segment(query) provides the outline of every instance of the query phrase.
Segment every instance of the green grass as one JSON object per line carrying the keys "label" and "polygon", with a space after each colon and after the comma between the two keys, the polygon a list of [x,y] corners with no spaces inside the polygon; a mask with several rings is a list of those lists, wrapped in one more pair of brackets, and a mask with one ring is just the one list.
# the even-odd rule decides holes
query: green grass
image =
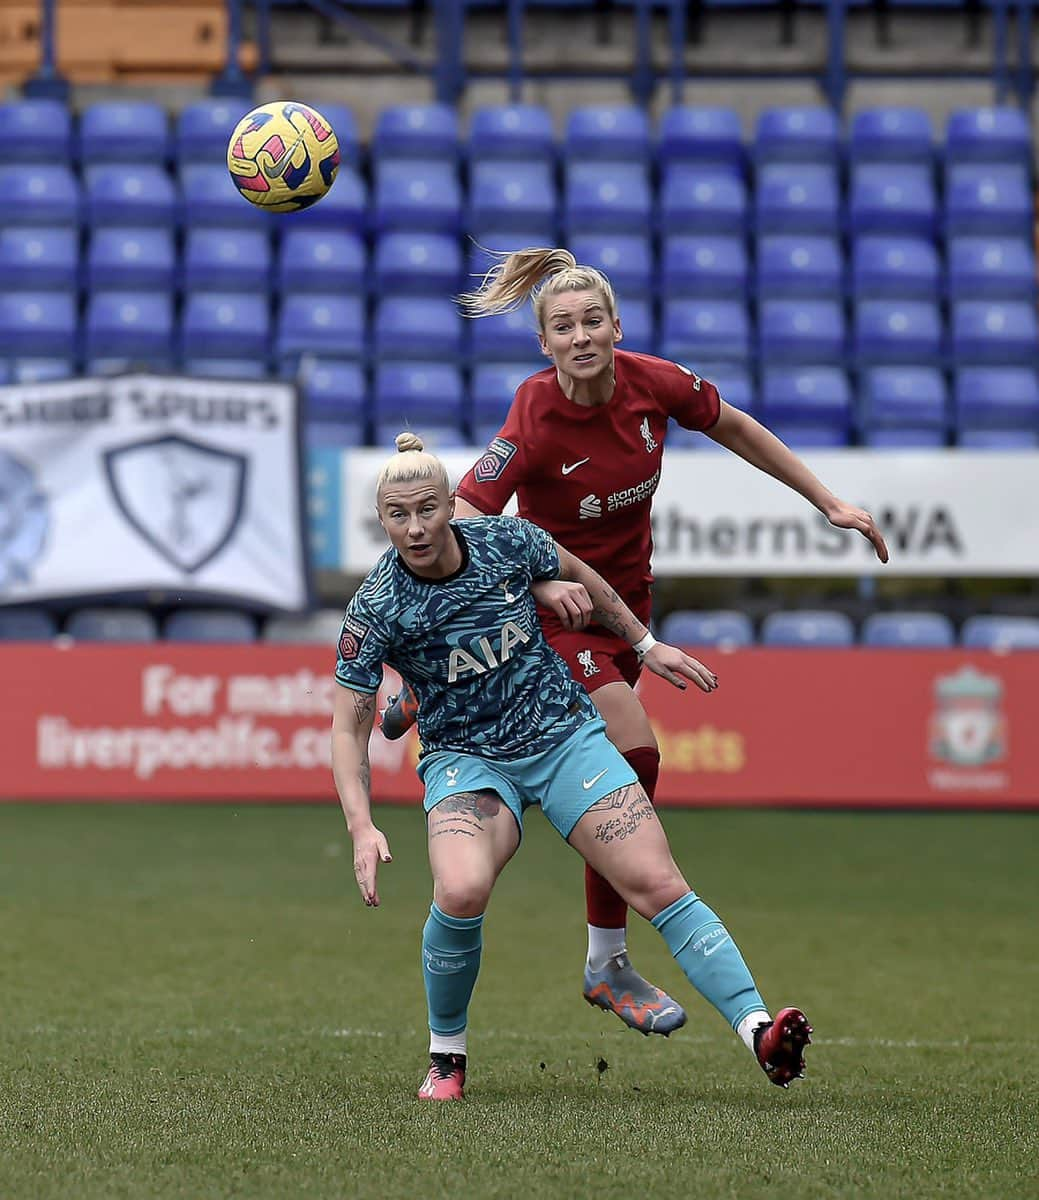
{"label": "green grass", "polygon": [[734,932],[769,1002],[804,1006],[817,1029],[806,1080],[785,1092],[770,1085],[718,1016],[690,991],[652,929],[636,921],[630,942],[639,967],[687,1001],[691,1023],[671,1040],[641,1038],[583,1003],[579,991],[584,942],[581,864],[535,813],[520,853],[499,884],[487,921],[483,972],[471,1012],[469,1092],[464,1105],[422,1106],[414,1099],[426,1048],[418,943],[429,891],[421,815],[413,809],[380,812],[396,861],[382,873],[383,908],[366,911],[356,895],[342,819],[333,807],[0,807],[0,1198],[63,1197],[482,1198],[634,1200],[729,1197],[1034,1198],[1039,1192],[1036,1001],[1037,819],[1028,816],[682,812],[665,815],[678,862]]}

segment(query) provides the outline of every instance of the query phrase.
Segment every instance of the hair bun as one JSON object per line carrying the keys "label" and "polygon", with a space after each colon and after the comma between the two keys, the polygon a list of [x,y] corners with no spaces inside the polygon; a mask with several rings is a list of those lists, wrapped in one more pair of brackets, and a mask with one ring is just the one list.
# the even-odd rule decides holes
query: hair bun
{"label": "hair bun", "polygon": [[422,439],[416,434],[410,431],[406,431],[397,435],[395,439],[395,444],[398,451],[402,453],[412,451],[421,452],[425,449]]}

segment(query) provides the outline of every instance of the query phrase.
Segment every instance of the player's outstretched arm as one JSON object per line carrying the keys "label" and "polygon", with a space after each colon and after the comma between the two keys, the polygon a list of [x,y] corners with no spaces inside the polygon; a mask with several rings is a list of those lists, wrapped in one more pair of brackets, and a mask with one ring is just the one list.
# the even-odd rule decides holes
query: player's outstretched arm
{"label": "player's outstretched arm", "polygon": [[646,667],[684,691],[689,680],[706,693],[717,688],[717,677],[711,670],[676,647],[657,642],[646,627],[631,611],[612,587],[592,568],[556,543],[560,564],[560,579],[583,584],[593,605],[592,614],[594,620],[627,642],[636,652]]}
{"label": "player's outstretched arm", "polygon": [[880,562],[887,563],[889,556],[885,541],[872,516],[864,510],[847,504],[832,494],[797,456],[778,438],[753,418],[722,401],[718,421],[707,433],[710,437],[752,465],[777,479],[799,493],[823,513],[831,524],[837,527],[857,530],[870,541]]}
{"label": "player's outstretched arm", "polygon": [[377,888],[378,864],[392,861],[386,837],[372,823],[370,803],[370,765],[368,755],[368,744],[372,729],[376,696],[339,685],[335,698],[332,728],[332,764],[335,783],[353,846],[354,873],[364,904],[376,908],[380,903]]}

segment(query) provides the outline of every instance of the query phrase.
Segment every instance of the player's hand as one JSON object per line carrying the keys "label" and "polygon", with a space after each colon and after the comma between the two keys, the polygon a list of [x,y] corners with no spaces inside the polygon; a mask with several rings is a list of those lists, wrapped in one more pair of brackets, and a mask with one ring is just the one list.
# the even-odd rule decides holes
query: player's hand
{"label": "player's hand", "polygon": [[718,687],[718,676],[697,660],[687,655],[678,648],[658,641],[645,655],[642,660],[645,666],[681,690],[686,690],[687,680],[692,682],[703,691],[709,693]]}
{"label": "player's hand", "polygon": [[590,597],[584,585],[576,582],[559,580],[539,580],[532,583],[530,590],[537,602],[553,611],[565,629],[576,632],[586,627],[591,619],[593,607]]}
{"label": "player's hand", "polygon": [[888,563],[889,553],[884,539],[871,514],[864,510],[838,501],[836,507],[826,514],[831,525],[840,528],[857,530],[870,541],[879,560],[883,563]]}
{"label": "player's hand", "polygon": [[377,889],[377,875],[379,862],[388,863],[392,861],[386,837],[373,824],[353,837],[353,857],[355,878],[365,905],[378,908],[380,902]]}

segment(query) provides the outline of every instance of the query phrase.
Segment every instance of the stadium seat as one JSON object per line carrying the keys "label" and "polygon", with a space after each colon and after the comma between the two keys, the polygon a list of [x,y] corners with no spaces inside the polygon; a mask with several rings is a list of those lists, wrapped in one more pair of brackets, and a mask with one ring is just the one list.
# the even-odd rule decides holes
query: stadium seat
{"label": "stadium seat", "polygon": [[268,618],[263,627],[263,640],[272,643],[315,645],[333,647],[337,644],[342,629],[343,613],[341,609],[333,608],[300,615],[281,615]]}
{"label": "stadium seat", "polygon": [[657,347],[656,327],[650,301],[635,299],[626,299],[619,311],[623,336],[623,347],[630,351],[647,354],[655,354]]}
{"label": "stadium seat", "polygon": [[265,362],[269,360],[271,350],[269,306],[266,293],[252,294],[202,291],[185,293],[181,326],[181,350],[185,357],[244,359],[254,358]]}
{"label": "stadium seat", "polygon": [[1021,164],[1031,171],[1033,153],[1031,133],[1026,115],[1020,109],[1009,107],[985,108],[960,108],[949,114],[946,127],[945,158],[948,163],[965,163],[972,162]]}
{"label": "stadium seat", "polygon": [[951,169],[946,183],[945,204],[945,233],[950,238],[966,235],[980,235],[1031,239],[1034,220],[1034,202],[1025,173],[1018,167],[967,165]]}
{"label": "stadium seat", "polygon": [[954,373],[953,395],[956,427],[962,432],[969,430],[1020,430],[1039,431],[1039,381],[1034,367],[1025,366],[963,367]]}
{"label": "stadium seat", "polygon": [[696,297],[745,300],[748,289],[748,267],[745,238],[737,237],[677,235],[663,239],[660,270],[662,294],[669,299]]}
{"label": "stadium seat", "polygon": [[377,116],[370,147],[372,160],[381,167],[386,161],[407,159],[436,160],[451,164],[457,160],[461,147],[456,107],[445,104],[410,104],[392,106],[381,109]]}
{"label": "stadium seat", "polygon": [[226,175],[226,154],[231,133],[244,114],[242,102],[216,98],[204,98],[186,105],[181,111],[176,121],[174,142],[177,161],[182,165],[218,164]]}
{"label": "stadium seat", "polygon": [[1034,451],[1039,448],[1039,432],[1027,430],[966,429],[960,433],[957,444],[962,449],[1004,452]]}
{"label": "stadium seat", "polygon": [[947,446],[947,436],[943,431],[936,428],[909,427],[887,428],[868,428],[861,437],[861,445],[874,450],[902,451],[941,450]]}
{"label": "stadium seat", "polygon": [[517,104],[504,104],[477,108],[472,115],[469,134],[469,153],[471,161],[510,160],[526,163],[543,163],[550,166],[554,164],[556,155],[552,117],[548,110],[540,106]]}
{"label": "stadium seat", "polygon": [[659,221],[661,233],[665,235],[688,234],[744,235],[747,227],[748,203],[746,187],[742,180],[726,173],[709,173],[692,164],[676,163],[665,169],[659,195]]}
{"label": "stadium seat", "polygon": [[933,160],[935,137],[930,115],[925,109],[910,107],[882,107],[862,110],[854,115],[851,122],[848,143],[849,158],[855,163],[867,162],[923,164]]}
{"label": "stadium seat", "polygon": [[353,421],[331,420],[306,420],[303,427],[304,441],[307,452],[315,450],[334,450],[339,451],[349,448],[358,448],[370,445],[368,419],[360,419]]}
{"label": "stadium seat", "polygon": [[357,233],[326,230],[303,230],[288,228],[281,238],[277,261],[276,280],[278,291],[310,291],[327,294],[356,293],[364,292],[368,284],[367,257],[364,242]]}
{"label": "stadium seat", "polygon": [[840,155],[840,133],[837,119],[830,107],[814,106],[810,107],[777,107],[765,109],[758,117],[753,144],[753,157],[757,168],[773,163],[820,164],[837,167]]}
{"label": "stadium seat", "polygon": [[376,169],[373,196],[372,222],[376,231],[431,232],[456,233],[462,224],[462,196],[456,168],[453,164],[438,161],[414,160],[381,163]]}
{"label": "stadium seat", "polygon": [[376,307],[373,325],[373,350],[377,359],[455,362],[463,355],[463,320],[454,302],[448,299],[405,297],[388,297],[379,301]]}
{"label": "stadium seat", "polygon": [[74,640],[92,642],[113,642],[134,643],[155,641],[158,636],[157,623],[151,613],[143,609],[96,607],[89,607],[72,612],[66,623],[65,633]]}
{"label": "stadium seat", "polygon": [[177,216],[176,193],[170,177],[164,168],[156,165],[105,164],[85,168],[84,177],[87,222],[94,227],[108,225],[142,227],[164,227],[173,225]]}
{"label": "stadium seat", "polygon": [[3,224],[38,227],[58,225],[68,227],[77,227],[81,216],[81,199],[80,186],[68,166],[47,164],[0,165],[0,193],[4,198]]}
{"label": "stadium seat", "polygon": [[640,164],[584,162],[568,165],[565,175],[563,222],[568,231],[622,233],[640,234],[651,227],[653,202],[647,167]]}
{"label": "stadium seat", "polygon": [[117,363],[140,365],[161,369],[171,367],[174,356],[172,296],[166,292],[102,291],[90,295],[86,306],[84,354],[88,360],[108,360],[110,370]]}
{"label": "stadium seat", "polygon": [[934,242],[926,239],[875,235],[855,238],[852,253],[852,291],[857,300],[913,300],[938,301],[941,297],[941,264]]}
{"label": "stadium seat", "polygon": [[385,362],[376,367],[374,379],[372,417],[376,426],[396,425],[397,429],[409,427],[421,430],[427,425],[441,428],[447,426],[461,429],[466,418],[463,401],[464,392],[460,370],[454,365],[441,362]]}
{"label": "stadium seat", "polygon": [[[897,445],[939,446],[944,444],[949,424],[947,391],[944,376],[938,368],[907,365],[873,367],[860,372],[859,397],[859,416],[864,438],[871,445],[893,447]],[[893,432],[901,436],[894,439],[890,437]]]}
{"label": "stadium seat", "polygon": [[558,217],[555,186],[549,165],[542,162],[528,163],[491,161],[476,163],[471,170],[467,225],[469,233],[479,241],[486,242],[488,231],[503,232],[538,231],[533,244],[553,244]]}
{"label": "stadium seat", "polygon": [[272,217],[280,225],[294,231],[347,232],[362,235],[367,232],[369,221],[367,187],[358,170],[348,165],[342,165],[339,169],[334,185],[320,202],[298,212]]}
{"label": "stadium seat", "polygon": [[73,374],[74,360],[66,358],[21,358],[13,360],[10,365],[10,382],[21,384],[48,382],[70,378]]}
{"label": "stadium seat", "polygon": [[82,163],[116,163],[165,165],[170,153],[170,140],[166,111],[157,104],[141,101],[114,100],[98,102],[87,106],[80,115],[78,134],[78,155]]}
{"label": "stadium seat", "polygon": [[607,275],[620,302],[629,299],[649,299],[655,292],[655,272],[650,238],[645,234],[575,233],[566,242],[579,263],[596,268]]}
{"label": "stadium seat", "polygon": [[497,362],[516,364],[527,362],[531,364],[530,372],[549,365],[548,361],[540,352],[535,321],[529,305],[505,313],[480,317],[467,322],[471,346],[471,354],[474,363]]}
{"label": "stadium seat", "polygon": [[853,645],[855,640],[852,622],[844,613],[826,610],[776,611],[767,615],[762,622],[760,641],[763,645],[777,647],[841,647]]}
{"label": "stadium seat", "polygon": [[[494,425],[494,432],[502,424],[512,404],[517,389],[533,372],[533,368],[526,363],[486,363],[478,361],[472,372],[470,391],[474,426]],[[548,361],[544,360],[544,367],[549,366]]]}
{"label": "stadium seat", "polygon": [[[470,447],[470,438],[461,430],[453,425],[438,426],[424,421],[416,430],[420,433],[425,447],[434,453]],[[393,449],[396,436],[404,429],[416,427],[391,422],[383,425],[375,424],[372,445],[389,450]]]}
{"label": "stadium seat", "polygon": [[725,402],[746,412],[754,412],[757,407],[757,391],[754,377],[747,367],[730,362],[718,361],[698,360],[695,365],[697,374],[713,383],[720,395]]}
{"label": "stadium seat", "polygon": [[21,641],[49,641],[57,635],[57,625],[52,616],[44,610],[32,608],[25,609],[4,607],[0,609],[0,642]]}
{"label": "stadium seat", "polygon": [[651,156],[651,144],[649,122],[644,109],[633,105],[624,106],[597,105],[573,108],[566,121],[563,142],[563,156],[568,167],[575,163],[591,161],[648,166]]}
{"label": "stadium seat", "polygon": [[304,415],[309,420],[338,421],[363,424],[367,417],[367,388],[364,371],[358,363],[309,356],[301,365],[297,382],[302,396]]}
{"label": "stadium seat", "polygon": [[904,612],[892,611],[869,614],[863,623],[861,642],[865,646],[892,648],[947,648],[955,644],[955,634],[951,621],[939,612]]}
{"label": "stadium seat", "polygon": [[967,618],[962,626],[960,641],[963,646],[972,649],[987,649],[1003,652],[1015,650],[1039,650],[1039,618],[1015,615],[976,614]]}
{"label": "stadium seat", "polygon": [[54,99],[38,98],[23,98],[0,104],[0,126],[4,131],[4,160],[8,163],[69,163],[73,157],[72,122],[69,110],[64,103]]}
{"label": "stadium seat", "polygon": [[187,376],[197,378],[236,380],[266,380],[269,374],[269,366],[266,359],[250,359],[190,357],[181,360],[181,370]]}
{"label": "stadium seat", "polygon": [[1032,245],[1026,239],[991,237],[954,237],[949,239],[947,250],[948,292],[950,300],[988,299],[999,300],[1034,300],[1036,292],[1036,257]]}
{"label": "stadium seat", "polygon": [[529,247],[538,247],[554,245],[556,239],[546,230],[507,231],[491,230],[480,235],[479,241],[471,235],[467,241],[467,258],[465,287],[470,288],[476,287],[489,270],[501,260],[501,256]]}
{"label": "stadium seat", "polygon": [[1018,301],[979,301],[958,301],[951,306],[951,353],[959,365],[989,364],[994,365],[1034,365],[1039,347],[1039,326],[1034,303]]}
{"label": "stadium seat", "polygon": [[753,644],[754,640],[753,626],[749,618],[743,612],[722,610],[714,611],[693,611],[679,610],[671,613],[661,622],[659,633],[661,640],[673,645],[686,646],[709,646],[727,649],[742,647]]}
{"label": "stadium seat", "polygon": [[664,300],[662,316],[660,353],[664,358],[693,363],[707,358],[739,362],[747,360],[750,353],[750,322],[746,305],[738,301]]}
{"label": "stadium seat", "polygon": [[294,371],[302,355],[311,354],[338,359],[357,359],[367,351],[365,301],[359,296],[313,295],[307,293],[285,293],[279,307],[275,340],[275,354],[283,371]]}
{"label": "stadium seat", "polygon": [[453,296],[463,287],[461,250],[457,238],[443,234],[394,232],[385,234],[377,240],[373,261],[374,290],[378,295]]}
{"label": "stadium seat", "polygon": [[264,212],[244,199],[231,179],[224,165],[186,163],[179,168],[180,218],[186,228],[258,229],[270,231],[277,215]]}
{"label": "stadium seat", "polygon": [[775,163],[760,170],[755,195],[755,225],[758,235],[779,234],[807,234],[834,236],[840,233],[841,213],[840,190],[836,170],[831,167],[813,164],[806,166]]}
{"label": "stadium seat", "polygon": [[843,306],[836,301],[822,300],[770,300],[760,302],[758,314],[759,351],[764,364],[795,363],[820,365],[842,363],[846,347],[846,336]]}
{"label": "stadium seat", "polygon": [[90,236],[85,265],[85,285],[90,290],[137,290],[150,291],[173,290],[177,285],[177,259],[173,230],[102,227],[93,230]]}
{"label": "stadium seat", "polygon": [[762,372],[759,410],[762,421],[769,427],[833,430],[846,442],[852,423],[852,393],[844,367],[811,366],[790,368],[768,367]]}
{"label": "stadium seat", "polygon": [[11,358],[49,357],[73,362],[77,356],[77,300],[75,292],[17,292],[4,290],[0,292],[0,355]]}
{"label": "stadium seat", "polygon": [[764,236],[758,239],[756,262],[756,293],[759,300],[778,299],[809,299],[842,300],[844,293],[844,264],[840,244],[835,237],[798,234]]}
{"label": "stadium seat", "polygon": [[52,289],[73,290],[79,286],[79,239],[77,230],[69,228],[45,227],[39,228],[18,227],[0,229],[0,275],[9,289],[40,291]]}
{"label": "stadium seat", "polygon": [[938,210],[933,180],[929,167],[902,164],[892,165],[868,163],[852,167],[848,198],[848,225],[856,235],[879,234],[931,238],[935,236],[938,225]]}
{"label": "stadium seat", "polygon": [[930,365],[938,362],[942,353],[942,322],[938,305],[921,301],[898,302],[894,301],[864,300],[854,305],[854,356],[860,365],[883,364]]}
{"label": "stadium seat", "polygon": [[731,173],[738,178],[743,178],[746,157],[739,114],[732,108],[714,107],[676,106],[665,110],[659,122],[657,158],[662,170],[676,163],[693,164],[698,171],[718,174]]}
{"label": "stadium seat", "polygon": [[269,236],[263,230],[230,230],[192,229],[186,234],[182,262],[182,287],[188,291],[201,291],[265,293],[270,287],[272,266]]}
{"label": "stadium seat", "polygon": [[253,617],[239,611],[215,609],[178,609],[169,615],[164,622],[162,633],[165,640],[184,643],[248,643],[256,640],[256,626]]}

